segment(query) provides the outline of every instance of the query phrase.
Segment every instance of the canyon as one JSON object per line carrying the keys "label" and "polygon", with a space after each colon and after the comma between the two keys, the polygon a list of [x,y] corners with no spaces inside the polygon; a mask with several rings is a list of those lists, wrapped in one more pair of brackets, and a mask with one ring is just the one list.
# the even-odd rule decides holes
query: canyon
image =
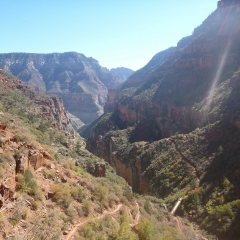
{"label": "canyon", "polygon": [[[9,238],[29,233],[31,237],[40,235],[52,239],[69,239],[74,236],[85,239],[101,238],[118,239],[123,236],[127,239],[159,239],[207,239],[234,240],[240,238],[239,226],[240,222],[240,161],[240,104],[240,0],[223,0],[218,2],[217,8],[201,25],[194,29],[193,34],[180,40],[177,45],[156,54],[145,66],[134,73],[130,70],[124,68],[110,69],[102,68],[96,60],[77,53],[31,54],[14,53],[0,54],[0,79],[0,207],[5,220],[0,221],[0,225],[4,226],[0,236]],[[180,206],[171,213],[167,210],[181,202]],[[86,140],[79,136],[72,126],[79,131]],[[208,232],[199,233],[199,228]],[[107,217],[105,213],[116,215]],[[20,80],[8,73],[16,75]]]}
{"label": "canyon", "polygon": [[[25,238],[48,239],[70,239],[74,238],[89,239],[101,238],[110,239],[131,238],[140,239],[145,235],[154,240],[165,238],[170,235],[172,239],[177,238],[203,240],[206,233],[190,226],[188,221],[168,214],[163,206],[163,200],[146,196],[135,196],[126,181],[117,175],[108,163],[88,152],[85,148],[85,142],[73,128],[63,105],[63,101],[59,96],[47,95],[32,90],[31,86],[25,84],[20,80],[0,68],[0,200],[0,238],[5,239]],[[149,232],[144,226],[151,227]]]}

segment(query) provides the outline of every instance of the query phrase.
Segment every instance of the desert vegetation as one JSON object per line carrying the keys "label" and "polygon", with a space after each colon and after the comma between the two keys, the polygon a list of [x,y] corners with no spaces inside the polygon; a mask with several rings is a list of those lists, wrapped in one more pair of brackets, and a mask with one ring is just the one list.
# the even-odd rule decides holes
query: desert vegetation
{"label": "desert vegetation", "polygon": [[[42,102],[51,101],[52,97],[32,92],[23,86],[24,91],[18,89],[14,90],[0,90],[0,138],[1,142],[0,151],[1,206],[0,211],[1,216],[0,220],[1,230],[0,234],[3,239],[14,239],[19,235],[24,239],[67,239],[71,238],[78,239],[113,239],[117,240],[124,239],[170,239],[188,235],[184,232],[179,232],[174,221],[162,205],[163,201],[155,198],[148,198],[132,193],[131,188],[124,179],[116,175],[115,170],[108,164],[85,149],[85,142],[70,126],[61,122],[57,119],[50,120],[42,115]],[[94,167],[96,163],[102,163],[106,167],[104,177],[95,177],[88,173],[89,164]],[[12,88],[21,83],[13,77],[5,73],[0,75],[1,79],[8,79],[6,87],[10,84]],[[124,139],[125,133],[119,132],[119,137],[123,137],[122,143],[129,144]],[[194,234],[198,231],[189,227],[189,231]]]}

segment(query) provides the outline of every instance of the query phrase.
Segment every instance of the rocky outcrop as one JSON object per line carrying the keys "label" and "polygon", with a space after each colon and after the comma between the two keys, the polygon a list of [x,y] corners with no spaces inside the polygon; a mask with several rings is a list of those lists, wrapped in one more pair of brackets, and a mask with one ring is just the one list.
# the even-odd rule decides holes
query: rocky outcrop
{"label": "rocky outcrop", "polygon": [[[74,131],[67,116],[65,109],[64,110],[62,99],[57,96],[46,96],[43,94],[34,92],[25,84],[23,82],[2,70],[0,74],[1,93],[4,97],[6,92],[6,98],[1,99],[6,103],[10,100],[10,104],[20,111],[25,116],[32,116],[32,118],[38,118],[47,120],[51,123],[51,127],[56,130],[63,130],[70,138],[74,138]],[[9,148],[13,155],[15,162],[14,166],[13,166],[15,174],[24,172],[28,167],[32,166],[35,170],[42,166],[44,159],[51,159],[50,155],[45,151],[43,149],[34,147],[34,145],[24,141],[17,135],[7,128],[7,125],[0,123],[0,154],[4,154],[4,149]],[[21,104],[26,104],[29,109],[22,108]],[[4,118],[4,113],[0,113],[0,117]],[[14,126],[14,119],[11,120]],[[8,93],[10,97],[8,99]]]}
{"label": "rocky outcrop", "polygon": [[51,159],[50,155],[46,152],[42,150],[32,148],[34,149],[29,150],[27,155],[21,155],[18,159],[16,156],[16,173],[20,173],[23,174],[27,168],[32,167],[36,170],[42,166],[43,164],[43,160],[46,159]]}
{"label": "rocky outcrop", "polygon": [[62,99],[60,97],[56,96],[50,96],[49,98],[41,99],[34,99],[33,97],[34,103],[38,106],[35,110],[37,114],[38,113],[40,117],[48,120],[52,122],[52,126],[56,129],[61,130],[67,129],[69,126],[71,129],[70,125],[70,121],[64,108]]}
{"label": "rocky outcrop", "polygon": [[105,162],[96,162],[98,163],[93,163],[89,165],[88,164],[87,170],[89,173],[96,177],[105,177],[106,175],[106,166]]}
{"label": "rocky outcrop", "polygon": [[67,53],[39,54],[18,53],[0,54],[0,65],[4,67],[9,72],[21,79],[22,81],[27,82],[30,88],[34,90],[48,93],[52,93],[62,96],[65,107],[68,111],[77,117],[81,119],[84,123],[88,123],[97,118],[103,113],[103,108],[106,98],[108,89],[116,87],[124,81],[133,72],[129,69],[120,69],[112,70],[112,72],[118,72],[119,74],[112,73],[106,68],[101,67],[98,62],[98,61],[92,58],[88,58],[82,54],[79,54],[75,52],[69,52]]}
{"label": "rocky outcrop", "polygon": [[[139,143],[132,144],[130,149],[129,154],[130,159],[135,159],[135,161],[129,161],[121,156],[121,151],[115,152],[113,159],[117,174],[122,177],[128,182],[130,186],[132,186],[133,191],[141,193],[149,193],[149,181],[145,178],[142,176],[146,169],[149,163],[149,158],[147,161],[138,157],[137,156],[137,151],[141,149],[147,143],[143,142],[139,142]],[[122,146],[120,146],[119,151],[121,147]]]}
{"label": "rocky outcrop", "polygon": [[9,186],[5,183],[1,183],[0,186],[0,194],[1,198],[0,203],[0,209],[3,205],[4,201],[9,200],[13,200],[14,194],[14,188],[13,186]]}
{"label": "rocky outcrop", "polygon": [[6,130],[7,126],[6,124],[0,124],[0,130]]}
{"label": "rocky outcrop", "polygon": [[114,112],[113,111],[115,106],[119,99],[121,99],[123,96],[123,94],[121,90],[117,89],[109,89],[108,93],[107,100],[104,107],[104,113]]}

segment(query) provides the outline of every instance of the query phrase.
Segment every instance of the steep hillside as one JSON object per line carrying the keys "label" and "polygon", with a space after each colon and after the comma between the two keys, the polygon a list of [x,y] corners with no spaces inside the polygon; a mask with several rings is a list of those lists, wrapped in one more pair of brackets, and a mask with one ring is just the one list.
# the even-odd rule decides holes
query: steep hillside
{"label": "steep hillside", "polygon": [[90,122],[100,116],[103,112],[103,106],[106,100],[107,92],[109,88],[113,88],[125,81],[132,71],[129,69],[120,69],[117,74],[113,74],[107,69],[100,66],[97,60],[92,58],[88,58],[82,54],[74,52],[69,52],[65,53],[40,54],[22,53],[18,53],[0,54],[0,66],[4,67],[6,71],[11,73],[30,85],[37,91],[57,94],[62,97],[66,108],[69,112],[79,118],[85,123]]}
{"label": "steep hillside", "polygon": [[194,30],[193,35],[181,40],[176,48],[172,48],[158,54],[142,69],[130,76],[128,80],[117,89],[109,92],[108,99],[105,109],[106,113],[93,127],[87,143],[87,148],[96,155],[105,159],[116,168],[117,173],[126,179],[136,192],[152,194],[163,198],[170,204],[182,197],[183,204],[178,213],[198,222],[204,228],[216,233],[220,239],[236,239],[240,238],[239,223],[239,214],[240,200],[238,171],[240,171],[239,156],[240,102],[239,96],[240,90],[240,46],[240,1],[219,1],[217,10],[210,15],[202,24]]}

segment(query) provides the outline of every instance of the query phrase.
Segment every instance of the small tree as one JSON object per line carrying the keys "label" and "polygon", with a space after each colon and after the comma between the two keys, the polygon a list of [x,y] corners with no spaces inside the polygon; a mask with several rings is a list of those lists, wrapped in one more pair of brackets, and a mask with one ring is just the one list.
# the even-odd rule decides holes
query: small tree
{"label": "small tree", "polygon": [[147,213],[151,214],[152,212],[152,207],[150,202],[148,201],[150,200],[146,200],[144,204],[144,208]]}
{"label": "small tree", "polygon": [[157,235],[157,233],[154,224],[150,221],[146,219],[142,219],[137,227],[137,231],[139,239],[140,240],[156,240],[160,239]]}

